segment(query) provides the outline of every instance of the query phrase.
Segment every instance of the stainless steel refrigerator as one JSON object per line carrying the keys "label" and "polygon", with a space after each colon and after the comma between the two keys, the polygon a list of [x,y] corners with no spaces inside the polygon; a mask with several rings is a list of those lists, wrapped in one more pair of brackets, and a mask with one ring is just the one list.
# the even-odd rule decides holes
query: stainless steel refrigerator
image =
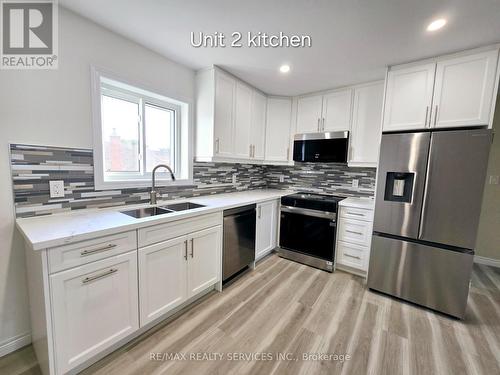
{"label": "stainless steel refrigerator", "polygon": [[382,136],[377,184],[374,227],[368,277],[368,287],[459,318],[464,318],[473,263],[473,258],[490,146],[492,141],[492,131],[484,129],[386,134]]}

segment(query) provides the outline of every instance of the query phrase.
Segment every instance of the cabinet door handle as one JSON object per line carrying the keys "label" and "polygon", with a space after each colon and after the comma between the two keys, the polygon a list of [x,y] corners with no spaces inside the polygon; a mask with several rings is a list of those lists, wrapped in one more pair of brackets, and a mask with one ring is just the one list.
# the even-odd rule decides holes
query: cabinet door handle
{"label": "cabinet door handle", "polygon": [[193,257],[194,259],[194,240],[195,239],[191,238],[191,255],[190,253],[192,259]]}
{"label": "cabinet door handle", "polygon": [[434,121],[434,126],[436,126],[437,122],[438,106],[438,105],[435,106]]}
{"label": "cabinet door handle", "polygon": [[92,276],[86,277],[83,279],[82,280],[82,284],[86,284],[93,281],[106,277],[115,273],[118,272],[118,269],[114,268],[110,268],[109,270],[103,273]]}
{"label": "cabinet door handle", "polygon": [[360,232],[349,230],[346,229],[346,232],[359,235],[364,235],[362,234],[364,233]]}
{"label": "cabinet door handle", "polygon": [[426,128],[429,124],[430,126],[430,121],[428,125],[428,118],[429,106],[426,106],[425,119],[425,120],[424,124]]}
{"label": "cabinet door handle", "polygon": [[118,245],[114,244],[108,244],[106,246],[94,249],[88,250],[84,250],[80,252],[81,256],[87,256],[100,252],[109,250],[116,247]]}
{"label": "cabinet door handle", "polygon": [[261,216],[261,211],[262,207],[260,205],[258,208],[258,217],[260,220]]}
{"label": "cabinet door handle", "polygon": [[249,145],[249,157],[252,157],[252,145]]}
{"label": "cabinet door handle", "polygon": [[215,144],[216,148],[216,153],[219,153],[220,149],[220,142],[219,138],[216,138]]}
{"label": "cabinet door handle", "polygon": [[344,256],[356,259],[361,260],[361,257],[358,256],[354,256],[349,254],[344,253]]}
{"label": "cabinet door handle", "polygon": [[317,127],[317,131],[320,131],[320,118],[318,118]]}
{"label": "cabinet door handle", "polygon": [[322,118],[322,131],[325,131],[325,118]]}
{"label": "cabinet door handle", "polygon": [[347,211],[346,214],[351,215],[359,216],[363,216],[365,215],[361,213],[351,212]]}
{"label": "cabinet door handle", "polygon": [[185,252],[184,257],[187,262],[188,256],[188,241],[186,240],[184,241],[185,245]]}
{"label": "cabinet door handle", "polygon": [[255,159],[255,150],[256,146],[254,144],[253,146],[253,156]]}

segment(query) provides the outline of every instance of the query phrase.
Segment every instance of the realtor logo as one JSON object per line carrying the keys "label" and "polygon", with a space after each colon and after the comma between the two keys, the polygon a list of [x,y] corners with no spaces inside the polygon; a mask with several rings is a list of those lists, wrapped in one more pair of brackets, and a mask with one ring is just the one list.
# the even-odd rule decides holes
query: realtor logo
{"label": "realtor logo", "polygon": [[43,0],[1,0],[1,16],[2,26],[0,68],[5,69],[57,69],[57,1]]}

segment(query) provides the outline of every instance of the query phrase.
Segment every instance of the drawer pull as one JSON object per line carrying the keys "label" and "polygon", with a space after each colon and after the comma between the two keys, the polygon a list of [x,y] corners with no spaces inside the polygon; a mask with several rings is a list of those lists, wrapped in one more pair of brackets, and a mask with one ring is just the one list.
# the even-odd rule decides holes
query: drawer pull
{"label": "drawer pull", "polygon": [[103,273],[96,275],[84,278],[82,281],[82,284],[86,284],[93,281],[106,277],[115,273],[118,272],[118,269],[114,268],[112,268],[107,271]]}
{"label": "drawer pull", "polygon": [[361,260],[361,257],[348,254],[344,253],[344,256],[356,259]]}
{"label": "drawer pull", "polygon": [[349,230],[346,229],[346,232],[359,235],[364,235],[362,234],[364,233],[360,232]]}
{"label": "drawer pull", "polygon": [[114,244],[108,244],[106,246],[90,250],[85,250],[80,253],[82,257],[83,256],[86,256],[94,254],[100,252],[104,251],[109,250],[116,247],[118,245]]}
{"label": "drawer pull", "polygon": [[350,215],[361,216],[366,216],[362,213],[359,213],[346,211],[346,214]]}

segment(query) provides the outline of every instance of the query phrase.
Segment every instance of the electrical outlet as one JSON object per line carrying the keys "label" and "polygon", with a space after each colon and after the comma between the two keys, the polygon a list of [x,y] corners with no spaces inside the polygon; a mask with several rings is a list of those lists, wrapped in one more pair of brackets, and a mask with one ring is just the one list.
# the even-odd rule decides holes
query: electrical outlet
{"label": "electrical outlet", "polygon": [[359,184],[359,180],[357,179],[353,179],[352,182],[352,187],[354,188],[358,188]]}
{"label": "electrical outlet", "polygon": [[489,184],[493,185],[497,185],[500,183],[499,179],[500,181],[500,176],[495,176],[491,175],[489,178]]}
{"label": "electrical outlet", "polygon": [[279,178],[279,182],[282,183],[284,182],[284,175],[280,175]]}
{"label": "electrical outlet", "polygon": [[232,184],[236,184],[237,182],[237,176],[238,175],[234,174],[232,176]]}
{"label": "electrical outlet", "polygon": [[50,193],[50,198],[60,198],[64,197],[65,193],[64,192],[64,181],[62,180],[52,180],[54,181],[49,181]]}

